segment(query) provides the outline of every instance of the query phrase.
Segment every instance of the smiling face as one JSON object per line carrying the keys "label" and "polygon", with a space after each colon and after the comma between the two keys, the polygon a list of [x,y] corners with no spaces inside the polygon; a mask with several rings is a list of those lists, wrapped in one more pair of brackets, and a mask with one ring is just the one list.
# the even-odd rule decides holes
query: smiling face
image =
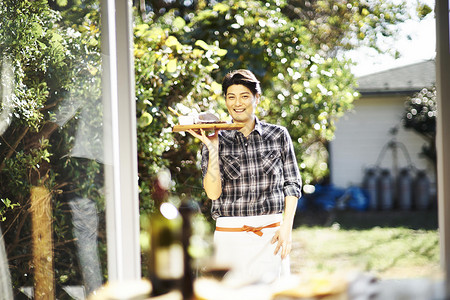
{"label": "smiling face", "polygon": [[256,107],[259,101],[259,94],[253,95],[250,89],[240,84],[232,85],[228,87],[226,95],[226,105],[229,113],[235,122],[250,124],[254,122],[255,118],[255,113]]}

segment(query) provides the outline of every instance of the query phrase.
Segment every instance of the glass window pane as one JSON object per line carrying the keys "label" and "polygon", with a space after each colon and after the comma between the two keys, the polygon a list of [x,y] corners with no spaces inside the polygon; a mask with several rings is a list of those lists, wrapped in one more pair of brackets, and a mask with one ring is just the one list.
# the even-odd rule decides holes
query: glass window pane
{"label": "glass window pane", "polygon": [[[15,298],[33,294],[50,299],[82,299],[105,282],[107,277],[103,143],[104,131],[101,72],[102,66],[100,44],[100,0],[68,0],[28,1],[2,0],[0,7],[0,177],[0,224],[3,238],[0,242],[0,289]],[[0,299],[12,299],[1,295]]]}

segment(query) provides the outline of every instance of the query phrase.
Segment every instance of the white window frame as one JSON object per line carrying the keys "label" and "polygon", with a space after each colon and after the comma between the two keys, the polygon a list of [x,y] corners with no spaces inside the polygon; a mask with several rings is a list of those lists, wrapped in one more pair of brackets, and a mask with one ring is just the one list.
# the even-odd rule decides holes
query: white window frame
{"label": "white window frame", "polygon": [[105,139],[105,180],[108,269],[108,282],[136,280],[141,279],[141,267],[139,237],[139,210],[138,187],[136,125],[135,94],[134,65],[132,23],[132,2],[127,0],[101,0],[102,28],[103,101],[105,109],[104,117]]}
{"label": "white window frame", "polygon": [[445,277],[446,297],[450,296],[450,154],[450,84],[450,41],[449,18],[449,9],[450,5],[449,0],[436,0],[435,4],[436,22],[436,50],[437,54],[436,59],[436,72],[437,104],[438,110],[436,134],[437,166],[438,188],[439,226],[440,235],[441,257],[441,263]]}

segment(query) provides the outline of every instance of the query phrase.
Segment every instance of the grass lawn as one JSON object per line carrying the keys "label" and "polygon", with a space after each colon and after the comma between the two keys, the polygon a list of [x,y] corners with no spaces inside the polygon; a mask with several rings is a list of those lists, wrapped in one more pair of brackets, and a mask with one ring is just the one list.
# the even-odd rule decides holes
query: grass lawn
{"label": "grass lawn", "polygon": [[314,214],[307,217],[300,214],[296,219],[303,218],[303,222],[298,221],[293,233],[293,249],[291,253],[291,269],[293,273],[302,274],[309,274],[319,272],[331,272],[352,271],[369,272],[382,279],[393,278],[409,278],[424,277],[439,278],[441,274],[439,262],[440,258],[439,235],[437,228],[437,216],[432,212],[404,212],[372,213],[368,212],[358,213],[346,213],[342,213],[324,218],[319,215],[315,218],[316,223],[310,222],[314,218]]}

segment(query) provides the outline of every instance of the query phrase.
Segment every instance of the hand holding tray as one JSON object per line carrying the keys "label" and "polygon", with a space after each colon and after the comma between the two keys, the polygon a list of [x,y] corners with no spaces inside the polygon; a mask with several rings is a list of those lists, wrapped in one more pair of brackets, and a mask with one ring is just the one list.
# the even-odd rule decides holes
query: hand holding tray
{"label": "hand holding tray", "polygon": [[199,129],[208,130],[238,130],[244,127],[245,123],[199,123],[201,124],[180,125],[176,125],[172,128],[173,132],[177,132],[184,131],[192,129],[193,130],[201,130]]}

